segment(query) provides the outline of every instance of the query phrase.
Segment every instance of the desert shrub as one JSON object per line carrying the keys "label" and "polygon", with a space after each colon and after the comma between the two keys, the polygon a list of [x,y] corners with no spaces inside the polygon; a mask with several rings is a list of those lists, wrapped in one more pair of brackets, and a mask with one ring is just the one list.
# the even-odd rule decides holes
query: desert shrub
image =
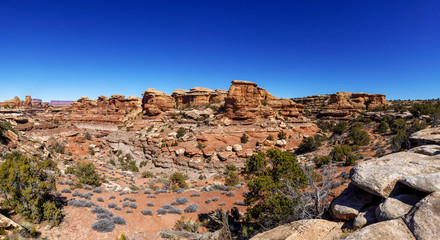
{"label": "desert shrub", "polygon": [[212,201],[215,202],[219,201],[219,197],[216,197],[212,198]]}
{"label": "desert shrub", "polygon": [[102,193],[102,189],[100,188],[94,188],[93,191],[95,193]]}
{"label": "desert shrub", "polygon": [[65,185],[65,183],[64,182],[60,180],[60,181],[57,182],[57,184],[61,185]]}
{"label": "desert shrub", "polygon": [[107,214],[103,213],[98,213],[97,215],[97,219],[105,219],[103,218],[110,219],[111,217],[111,216]]}
{"label": "desert shrub", "polygon": [[103,208],[99,206],[97,206],[91,210],[89,211],[96,214],[105,214],[111,216],[109,217],[113,216],[113,214],[110,210]]}
{"label": "desert shrub", "polygon": [[127,201],[125,201],[122,206],[124,208],[129,207],[130,203]]}
{"label": "desert shrub", "polygon": [[147,205],[148,206],[152,207],[156,205],[155,204],[151,202],[148,202]]}
{"label": "desert shrub", "polygon": [[71,190],[67,188],[65,188],[61,190],[61,193],[71,193]]}
{"label": "desert shrub", "polygon": [[232,191],[230,191],[226,193],[226,196],[230,197],[234,197],[235,195],[236,194]]}
{"label": "desert shrub", "polygon": [[200,222],[198,221],[194,221],[190,219],[186,219],[184,216],[180,216],[182,217],[175,223],[174,228],[174,229],[178,231],[197,232],[200,227]]}
{"label": "desert shrub", "polygon": [[120,225],[126,225],[126,220],[120,216],[116,216],[112,217],[113,224],[114,223]]}
{"label": "desert shrub", "polygon": [[174,172],[170,178],[172,184],[175,185],[179,186],[181,188],[186,188],[188,186],[185,180],[185,178],[183,174],[179,172]]}
{"label": "desert shrub", "polygon": [[36,156],[29,158],[17,152],[12,153],[4,156],[5,161],[0,166],[0,191],[2,195],[4,206],[14,209],[16,213],[19,213],[32,222],[35,223],[45,220],[49,221],[54,226],[58,225],[62,220],[61,207],[63,206],[58,205],[51,193],[56,191],[56,178],[59,174],[59,170],[56,166],[56,163],[50,159],[46,159]]}
{"label": "desert shrub", "polygon": [[162,208],[159,208],[157,211],[158,214],[163,215],[167,214],[167,210]]}
{"label": "desert shrub", "polygon": [[192,197],[201,197],[201,194],[199,193],[193,193],[189,196]]}
{"label": "desert shrub", "polygon": [[120,207],[115,207],[114,209],[118,211],[121,211],[123,209]]}
{"label": "desert shrub", "polygon": [[349,139],[352,140],[354,145],[360,145],[358,146],[368,145],[370,142],[370,138],[367,132],[363,130],[362,131],[363,125],[360,123],[356,123],[350,130],[349,135]]}
{"label": "desert shrub", "polygon": [[225,184],[232,187],[236,185],[237,185],[238,181],[238,175],[237,170],[238,170],[236,166],[232,165],[226,165],[226,168],[224,173],[226,178],[225,180]]}
{"label": "desert shrub", "polygon": [[209,202],[210,204],[212,200],[211,199],[207,199],[206,201],[205,199],[205,203],[209,204]]}
{"label": "desert shrub", "polygon": [[91,137],[90,133],[86,132],[84,135],[84,139],[87,140],[91,140],[92,137]]}
{"label": "desert shrub", "polygon": [[130,197],[126,196],[128,197],[124,197],[123,201],[129,201]]}
{"label": "desert shrub", "polygon": [[177,138],[181,138],[182,137],[186,134],[186,130],[182,127],[180,127],[177,131]]}
{"label": "desert shrub", "polygon": [[218,205],[220,206],[225,206],[226,204],[227,203],[223,202]]}
{"label": "desert shrub", "polygon": [[60,197],[61,195],[62,194],[58,191],[55,191],[54,196],[56,197]]}
{"label": "desert shrub", "polygon": [[91,196],[87,193],[82,193],[77,190],[75,190],[72,194],[73,197],[79,197],[89,200],[91,199]]}
{"label": "desert shrub", "polygon": [[154,176],[152,172],[148,171],[144,171],[143,173],[142,171],[142,177],[145,178],[153,178]]}
{"label": "desert shrub", "polygon": [[246,144],[248,142],[249,138],[244,132],[242,136],[240,139],[241,143]]}
{"label": "desert shrub", "polygon": [[156,198],[156,196],[154,195],[148,195],[147,198]]}
{"label": "desert shrub", "polygon": [[100,202],[104,202],[104,199],[101,197],[97,197],[97,201]]}
{"label": "desert shrub", "polygon": [[246,220],[254,222],[263,226],[274,226],[292,217],[297,211],[304,206],[297,201],[300,200],[299,196],[295,196],[289,197],[290,189],[300,189],[306,187],[308,182],[307,175],[298,163],[296,156],[289,152],[284,152],[277,149],[272,149],[265,152],[260,152],[249,157],[246,161],[244,172],[245,177],[248,181],[249,192],[245,198],[245,202],[248,206],[246,214]]}
{"label": "desert shrub", "polygon": [[166,210],[171,209],[173,208],[171,205],[167,204],[162,206],[163,209],[168,209]]}
{"label": "desert shrub", "polygon": [[334,134],[341,135],[346,131],[348,126],[347,122],[343,121],[341,121],[335,125],[332,129],[332,131]]}
{"label": "desert shrub", "polygon": [[391,133],[396,134],[397,134],[399,130],[406,130],[407,128],[407,122],[403,119],[395,119],[390,125],[390,127]]}
{"label": "desert shrub", "polygon": [[76,166],[72,167],[68,167],[65,172],[69,174],[74,174],[79,180],[82,184],[86,184],[97,187],[101,185],[101,179],[102,179],[99,175],[95,167],[92,163],[85,163],[77,162]]}
{"label": "desert shrub", "polygon": [[116,208],[117,206],[117,204],[115,203],[110,203],[106,206],[109,208]]}
{"label": "desert shrub", "polygon": [[185,208],[184,212],[188,213],[197,212],[198,210],[198,205],[196,204],[191,204],[186,208]]}
{"label": "desert shrub", "polygon": [[90,207],[94,206],[94,203],[93,202],[89,202],[84,200],[79,200],[73,199],[69,201],[68,204],[69,205],[76,207]]}
{"label": "desert shrub", "polygon": [[335,124],[334,125],[334,121],[330,121],[318,120],[316,124],[318,127],[319,128],[324,132],[329,132],[327,131],[332,130]]}
{"label": "desert shrub", "polygon": [[130,200],[128,201],[132,202],[136,202],[136,199],[132,197],[128,199]]}
{"label": "desert shrub", "polygon": [[129,210],[131,209],[127,210],[126,209],[126,213],[133,213],[133,210]]}
{"label": "desert shrub", "polygon": [[331,156],[323,156],[319,157],[316,157],[315,156],[314,161],[317,167],[321,167],[323,165],[327,165],[331,163]]}
{"label": "desert shrub", "polygon": [[181,209],[173,208],[175,207],[172,208],[167,210],[168,213],[173,214],[182,214],[182,210]]}
{"label": "desert shrub", "polygon": [[120,196],[128,194],[128,192],[124,191],[123,191],[119,193]]}
{"label": "desert shrub", "polygon": [[317,134],[318,135],[310,136],[312,137],[303,138],[301,143],[296,151],[297,154],[301,154],[309,152],[316,151],[322,144],[323,137],[322,136]]}
{"label": "desert shrub", "polygon": [[344,145],[340,146],[334,146],[333,149],[330,154],[332,159],[332,160],[337,161],[344,161],[348,155],[352,154],[352,147],[348,145]]}
{"label": "desert shrub", "polygon": [[175,201],[171,202],[171,205],[181,205],[186,204],[189,200],[185,197],[177,197]]}
{"label": "desert shrub", "polygon": [[247,206],[245,202],[241,201],[235,201],[234,204],[236,205],[243,206]]}
{"label": "desert shrub", "polygon": [[92,187],[88,185],[84,185],[83,188],[83,189],[88,190],[92,190],[93,188]]}
{"label": "desert shrub", "polygon": [[397,131],[396,135],[391,138],[391,149],[396,152],[400,151],[405,148],[408,148],[409,146],[408,137],[409,139],[409,134],[406,130],[402,129],[401,129]]}
{"label": "desert shrub", "polygon": [[287,137],[284,131],[280,131],[278,134],[278,139],[283,140],[285,140]]}
{"label": "desert shrub", "polygon": [[244,196],[242,197],[246,197],[246,195],[247,195],[251,192],[249,191],[244,191],[242,195]]}
{"label": "desert shrub", "polygon": [[116,199],[116,196],[113,195],[109,197],[109,200]]}
{"label": "desert shrub", "polygon": [[382,134],[387,132],[389,128],[387,122],[385,121],[381,121],[377,126],[376,128],[377,132],[382,133]]}
{"label": "desert shrub", "polygon": [[129,207],[133,209],[137,209],[138,205],[135,203],[130,203]]}
{"label": "desert shrub", "polygon": [[92,224],[91,228],[96,231],[99,232],[111,232],[114,230],[115,226],[115,225],[112,220],[106,219],[99,219],[94,223]]}
{"label": "desert shrub", "polygon": [[151,191],[147,190],[146,191],[145,189],[144,194],[151,194]]}
{"label": "desert shrub", "polygon": [[61,143],[56,142],[55,144],[51,146],[49,151],[52,153],[57,153],[64,154],[65,152],[65,145]]}
{"label": "desert shrub", "polygon": [[155,191],[155,194],[163,193],[167,193],[168,191],[164,189],[159,189]]}
{"label": "desert shrub", "polygon": [[148,209],[144,210],[143,210],[140,212],[144,215],[154,216],[153,215],[153,211]]}
{"label": "desert shrub", "polygon": [[274,140],[274,137],[271,135],[270,134],[267,138],[267,140],[272,141]]}
{"label": "desert shrub", "polygon": [[66,180],[65,183],[67,185],[74,185],[74,182],[70,180]]}

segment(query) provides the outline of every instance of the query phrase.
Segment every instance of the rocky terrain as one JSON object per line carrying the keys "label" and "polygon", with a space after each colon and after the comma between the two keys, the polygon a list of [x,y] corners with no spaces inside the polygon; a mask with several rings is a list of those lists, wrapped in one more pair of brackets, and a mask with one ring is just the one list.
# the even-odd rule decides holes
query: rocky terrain
{"label": "rocky terrain", "polygon": [[[350,93],[345,92],[292,99],[277,98],[253,82],[234,80],[228,90],[214,90],[198,87],[189,90],[177,89],[170,95],[154,89],[148,89],[139,97],[125,97],[121,95],[101,96],[95,101],[83,96],[69,106],[56,106],[34,100],[28,95],[24,101],[17,98],[0,103],[0,119],[8,123],[1,137],[0,158],[16,150],[30,156],[39,155],[54,159],[62,173],[57,182],[58,197],[66,203],[63,209],[65,218],[59,227],[51,228],[44,223],[37,225],[41,238],[56,239],[116,239],[121,233],[139,234],[140,238],[152,237],[163,229],[172,229],[181,215],[194,220],[219,208],[228,211],[235,207],[242,217],[248,207],[243,203],[247,190],[246,180],[240,176],[236,186],[227,186],[225,176],[226,166],[244,167],[247,159],[254,154],[274,148],[298,154],[298,159],[302,165],[314,168],[316,173],[324,174],[323,164],[334,167],[331,177],[333,182],[329,197],[330,210],[324,219],[312,219],[296,221],[256,235],[253,239],[433,239],[439,234],[436,222],[438,215],[440,147],[440,129],[420,125],[419,120],[426,121],[429,117],[421,116],[414,121],[411,114],[377,109],[388,109],[391,105],[382,94]],[[65,172],[78,162],[92,162],[104,180],[98,191],[87,186],[78,187],[73,184],[75,177]],[[97,207],[108,210],[127,221],[108,233],[98,232],[91,228],[101,210]],[[399,143],[398,147],[407,146],[407,151],[396,150],[397,127],[405,126],[405,120],[413,134]],[[170,175],[177,172],[182,173],[189,184],[186,188],[170,189]],[[20,227],[27,221],[18,214],[4,213],[13,219],[1,218],[9,228],[15,224]],[[343,163],[335,159],[335,146],[351,145]],[[378,130],[379,123],[387,121],[391,130]],[[192,204],[198,205],[196,212],[184,212]],[[185,203],[174,205],[170,203],[185,198]],[[163,213],[164,204],[173,206]],[[208,228],[201,227],[199,233],[204,234]],[[343,130],[336,129],[339,124]]]}

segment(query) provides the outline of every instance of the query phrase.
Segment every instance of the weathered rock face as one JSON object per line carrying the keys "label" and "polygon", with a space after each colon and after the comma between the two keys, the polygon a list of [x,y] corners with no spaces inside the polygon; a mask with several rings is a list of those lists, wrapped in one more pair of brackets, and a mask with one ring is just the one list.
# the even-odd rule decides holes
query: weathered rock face
{"label": "weathered rock face", "polygon": [[223,103],[224,99],[227,95],[227,91],[223,90],[218,90],[214,91],[208,88],[199,87],[195,87],[190,89],[190,91],[179,89],[173,91],[172,97],[174,98],[177,107],[180,108],[186,106],[197,107],[204,106],[211,103]]}
{"label": "weathered rock face", "polygon": [[358,113],[365,110],[373,109],[379,107],[386,106],[389,104],[386,100],[385,95],[381,94],[353,93],[349,92],[337,92],[339,93],[328,95],[318,95],[302,98],[294,99],[299,103],[303,104],[306,110],[310,112],[318,115],[318,117],[329,118],[345,118],[352,115],[354,113]]}
{"label": "weathered rock face", "polygon": [[331,204],[331,210],[333,215],[336,219],[343,220],[353,220],[368,204],[372,203],[374,198],[373,195],[358,188],[350,184]]}
{"label": "weathered rock face", "polygon": [[353,184],[367,191],[384,198],[388,197],[395,189],[397,182],[409,176],[413,176],[421,174],[434,173],[439,172],[440,166],[440,155],[433,156],[429,156],[421,154],[405,152],[400,152],[398,153],[390,154],[380,158],[373,160],[362,162],[358,164],[353,168],[351,177]]}
{"label": "weathered rock face", "polygon": [[63,116],[63,120],[87,121],[91,121],[114,122],[118,123],[122,122],[128,118],[131,118],[142,110],[141,107],[141,99],[136,97],[130,97],[127,99],[122,95],[112,95],[111,97],[101,96],[96,100],[91,100],[87,97],[82,97],[75,102],[69,107],[67,112],[67,116]]}
{"label": "weathered rock face", "polygon": [[428,196],[418,203],[416,205],[408,214],[406,218],[404,219],[409,228],[413,233],[416,239],[438,239],[440,235],[440,228],[439,224],[440,220],[440,192],[435,192]]}
{"label": "weathered rock face", "polygon": [[303,107],[301,104],[297,104],[289,99],[280,99],[273,96],[264,89],[257,87],[256,83],[245,81],[234,80],[229,90],[227,98],[225,98],[225,106],[226,116],[232,119],[242,120],[243,119],[254,119],[258,117],[264,118],[278,114],[282,115],[282,116],[297,117],[301,115],[303,111]]}
{"label": "weathered rock face", "polygon": [[440,145],[440,127],[435,127],[437,128],[430,128],[422,130],[412,134],[409,139],[411,143],[411,146],[417,146],[422,145],[433,144]]}
{"label": "weathered rock face", "polygon": [[346,240],[363,240],[376,239],[399,240],[414,240],[416,239],[406,225],[402,219],[394,219],[396,220],[387,221],[373,224],[354,232],[347,237]]}
{"label": "weathered rock face", "polygon": [[375,211],[375,215],[378,221],[383,221],[395,219],[402,217],[409,212],[416,203],[422,199],[418,195],[413,195],[405,194],[394,197],[387,198],[384,202],[379,205]]}
{"label": "weathered rock face", "polygon": [[353,227],[354,229],[358,229],[363,227],[374,223],[377,222],[376,215],[375,213],[378,206],[376,205],[374,205],[367,208],[357,215],[353,222]]}
{"label": "weathered rock face", "polygon": [[307,220],[303,220],[297,221],[277,227],[266,232],[261,233],[250,239],[253,240],[295,240],[293,239],[312,240],[320,239],[324,240],[339,239],[343,234],[341,230],[343,223],[339,222],[333,222],[321,219],[311,219]]}
{"label": "weathered rock face", "polygon": [[167,95],[163,92],[155,90],[156,89],[149,88],[143,93],[142,106],[143,110],[147,113],[145,114],[151,116],[156,116],[164,112],[171,110],[175,105],[174,99],[171,96]]}

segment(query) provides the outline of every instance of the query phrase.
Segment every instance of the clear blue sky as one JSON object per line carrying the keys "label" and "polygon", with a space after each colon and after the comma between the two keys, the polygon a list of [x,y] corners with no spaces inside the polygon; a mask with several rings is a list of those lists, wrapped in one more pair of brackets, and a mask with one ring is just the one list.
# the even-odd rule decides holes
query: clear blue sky
{"label": "clear blue sky", "polygon": [[237,79],[254,81],[276,96],[288,98],[345,91],[387,94],[387,99],[423,99],[440,97],[440,0],[297,0],[276,1],[240,0],[154,0],[125,1],[63,0],[44,1],[24,0],[1,0],[0,8],[0,100],[10,99],[17,95],[21,98],[27,95],[47,101],[52,99],[75,100],[84,95],[94,99],[101,95],[118,94],[140,96],[146,88],[155,88],[170,94],[175,89],[187,89],[197,86],[212,88],[228,89],[232,80]]}

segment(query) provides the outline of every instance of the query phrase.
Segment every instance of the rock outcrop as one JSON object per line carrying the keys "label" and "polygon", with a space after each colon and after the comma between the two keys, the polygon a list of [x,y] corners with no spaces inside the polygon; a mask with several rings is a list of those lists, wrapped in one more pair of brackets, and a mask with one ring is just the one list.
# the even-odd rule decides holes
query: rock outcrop
{"label": "rock outcrop", "polygon": [[175,107],[175,103],[173,98],[163,92],[155,90],[156,89],[149,88],[143,93],[142,106],[143,109],[147,115],[152,116],[156,116],[162,113],[170,110]]}
{"label": "rock outcrop", "polygon": [[340,222],[333,222],[321,219],[311,219],[307,220],[302,220],[290,223],[277,227],[266,232],[261,233],[251,238],[251,240],[292,240],[296,239],[307,240],[314,240],[318,239],[323,240],[327,240],[340,239],[343,234],[341,229],[343,224]]}
{"label": "rock outcrop", "polygon": [[430,128],[422,130],[412,134],[409,139],[411,143],[411,146],[429,145],[430,144],[440,145],[440,127],[436,127],[438,128]]}
{"label": "rock outcrop", "polygon": [[355,232],[349,235],[345,240],[366,240],[375,239],[398,240],[416,240],[412,233],[402,219],[394,219],[396,220],[387,221],[374,224],[370,225]]}
{"label": "rock outcrop", "polygon": [[407,216],[404,220],[417,239],[438,239],[440,235],[440,228],[439,224],[440,220],[440,192],[435,192],[428,196],[418,203],[416,205]]}
{"label": "rock outcrop", "polygon": [[172,96],[173,97],[177,107],[180,108],[187,106],[195,107],[199,107],[207,105],[213,103],[218,103],[223,104],[224,100],[227,95],[227,91],[218,89],[214,91],[208,88],[199,87],[195,87],[190,89],[190,91],[181,89],[174,90]]}
{"label": "rock outcrop", "polygon": [[237,120],[250,119],[254,119],[259,117],[266,118],[278,114],[282,116],[293,117],[299,117],[303,111],[303,106],[289,99],[281,99],[273,96],[264,89],[257,87],[257,84],[252,82],[246,81],[234,80],[229,90],[227,98],[225,98],[225,115],[229,118]]}
{"label": "rock outcrop", "polygon": [[337,92],[336,94],[324,95],[318,95],[301,98],[294,99],[295,101],[304,105],[305,110],[311,113],[316,115],[321,118],[325,118],[344,119],[351,116],[352,114],[359,113],[365,110],[370,110],[379,107],[383,107],[390,104],[386,101],[386,96],[382,94],[353,93],[349,92]]}

